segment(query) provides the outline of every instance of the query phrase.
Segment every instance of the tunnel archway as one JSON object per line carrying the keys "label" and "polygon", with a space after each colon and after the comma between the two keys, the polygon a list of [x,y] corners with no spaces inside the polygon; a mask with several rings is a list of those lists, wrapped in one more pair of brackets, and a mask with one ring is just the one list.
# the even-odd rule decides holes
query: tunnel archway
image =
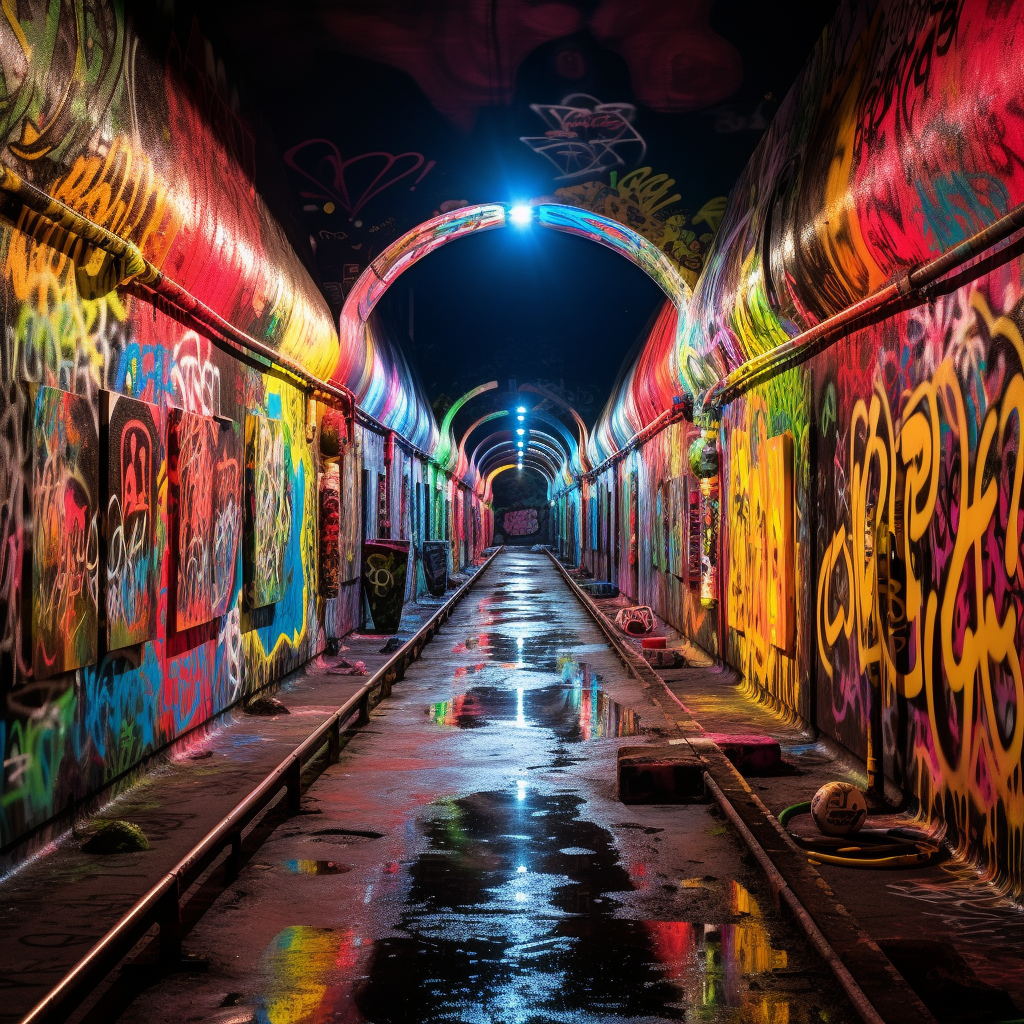
{"label": "tunnel archway", "polygon": [[[430,253],[456,239],[504,227],[520,230],[532,225],[588,239],[620,254],[644,272],[680,311],[689,301],[691,290],[667,255],[648,239],[612,218],[573,206],[549,203],[518,207],[496,203],[464,207],[425,221],[384,249],[360,275],[347,296],[339,318],[341,353],[334,377],[335,382],[349,386],[361,406],[366,401],[372,406],[382,380],[390,376],[383,366],[367,323],[374,309],[399,276]],[[376,408],[367,408],[368,413],[378,415]]]}

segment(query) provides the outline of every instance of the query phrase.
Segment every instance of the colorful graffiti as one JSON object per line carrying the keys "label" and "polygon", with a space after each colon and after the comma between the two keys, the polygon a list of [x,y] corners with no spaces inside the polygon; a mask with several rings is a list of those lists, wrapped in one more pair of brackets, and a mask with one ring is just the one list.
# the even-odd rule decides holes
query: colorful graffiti
{"label": "colorful graffiti", "polygon": [[170,453],[168,473],[171,486],[171,517],[176,524],[174,557],[176,561],[175,628],[179,631],[207,622],[213,617],[213,511],[214,441],[217,424],[212,418],[176,410],[172,416]]}
{"label": "colorful graffiti", "polygon": [[677,209],[681,194],[671,193],[676,181],[664,173],[654,174],[651,167],[640,167],[612,181],[595,180],[557,189],[554,196],[561,202],[599,213],[623,223],[649,240],[673,260],[683,278],[691,288],[695,285],[725,210],[726,200],[723,196],[712,199],[691,216]]}
{"label": "colorful graffiti", "polygon": [[[1019,73],[1011,55],[1024,37],[1024,12],[1016,5],[864,3],[843,2],[733,191],[691,301],[680,308],[673,352],[666,351],[663,330],[651,330],[646,349],[626,369],[592,436],[594,462],[617,455],[619,463],[593,483],[598,502],[578,501],[594,549],[584,557],[592,572],[624,582],[621,553],[629,541],[614,508],[630,472],[638,465],[641,494],[641,598],[710,649],[720,627],[723,652],[756,691],[865,758],[869,735],[880,738],[885,775],[918,801],[923,818],[945,822],[953,839],[1014,894],[1024,891],[1021,709],[1024,583],[1021,569],[1022,265],[1011,248],[941,284],[917,308],[895,312],[803,365],[782,371],[723,410],[702,413],[699,397],[721,378],[972,235],[1024,201]],[[685,480],[691,521],[700,513],[702,626],[697,628],[673,584],[664,515],[675,500],[666,481]],[[657,389],[660,373],[696,397],[699,428],[665,430],[634,452],[621,451],[653,414],[636,391]],[[681,463],[697,429],[719,454],[717,475],[698,452],[688,471]],[[623,203],[607,185],[570,189],[581,206]],[[714,560],[722,550],[721,587]]]}
{"label": "colorful graffiti", "polygon": [[[336,599],[321,584],[318,531],[321,454],[313,448],[304,392],[253,367],[119,282],[124,267],[41,216],[7,206],[0,232],[0,292],[3,298],[0,367],[0,843],[7,848],[57,820],[70,800],[93,796],[144,758],[248,693],[279,680],[322,650],[327,635],[340,636],[359,624],[361,460],[347,425],[341,445],[340,586]],[[138,247],[165,274],[232,324],[321,377],[330,377],[339,361],[339,342],[329,308],[253,183],[276,154],[265,151],[197,24],[185,38],[172,8],[146,8],[144,34],[117,4],[23,0],[0,11],[0,34],[5,39],[0,132],[7,160],[25,180]],[[402,389],[409,370],[375,324],[358,338],[367,394],[407,439],[432,451],[438,431],[425,399]],[[245,426],[252,410],[263,410],[262,475],[273,487],[249,487]],[[276,592],[272,613],[243,599],[247,567],[260,566],[261,600]],[[431,477],[433,510],[444,511],[458,485]],[[434,472],[410,458],[417,483]],[[465,545],[455,560],[479,554]]]}
{"label": "colorful graffiti", "polygon": [[[1020,652],[1024,647],[1024,584],[1021,577],[1022,488],[1024,461],[1019,456],[1024,415],[1024,341],[1018,319],[1021,266],[1013,264],[1015,286],[1005,273],[988,288],[966,289],[936,304],[934,314],[908,314],[885,326],[872,389],[863,398],[851,387],[839,408],[837,461],[844,449],[838,522],[823,542],[817,589],[818,655],[831,689],[831,711],[839,725],[852,716],[856,730],[865,729],[864,680],[871,686],[867,701],[881,701],[886,731],[894,738],[910,730],[910,744],[890,746],[891,772],[914,788],[924,810],[944,816],[964,843],[971,837],[993,869],[1010,876],[1016,888],[1024,883],[1019,860],[1011,855],[1024,836],[1024,791],[1020,779],[1024,732],[1019,711],[1024,705]],[[918,367],[897,362],[906,337],[918,333],[925,345]],[[990,292],[1012,300],[1006,316],[991,310]]]}
{"label": "colorful graffiti", "polygon": [[248,600],[250,607],[257,608],[281,601],[285,591],[285,553],[291,531],[292,499],[286,464],[286,449],[283,423],[261,415],[249,415],[246,420],[246,505],[249,516],[248,528],[249,550],[247,569]]}
{"label": "colorful graffiti", "polygon": [[32,564],[32,663],[34,676],[39,680],[96,662],[98,655],[99,447],[93,410],[85,398],[48,387],[37,387],[33,404],[33,461],[32,498],[35,525]]}
{"label": "colorful graffiti", "polygon": [[327,465],[321,478],[320,489],[320,539],[321,595],[325,598],[333,598],[338,596],[341,580],[341,557],[340,538],[341,516],[340,474],[337,462],[332,462]]}
{"label": "colorful graffiti", "polygon": [[148,403],[104,392],[104,420],[106,425],[107,455],[106,577],[105,596],[108,650],[115,650],[152,639],[156,630],[156,610],[158,595],[158,560],[155,548],[156,521],[159,514],[157,475],[165,471],[157,425],[160,420],[159,409]]}
{"label": "colorful graffiti", "polygon": [[227,614],[233,600],[242,526],[241,486],[242,482],[241,431],[237,422],[216,420],[217,437],[213,468],[212,521],[212,580],[211,611],[214,618]]}

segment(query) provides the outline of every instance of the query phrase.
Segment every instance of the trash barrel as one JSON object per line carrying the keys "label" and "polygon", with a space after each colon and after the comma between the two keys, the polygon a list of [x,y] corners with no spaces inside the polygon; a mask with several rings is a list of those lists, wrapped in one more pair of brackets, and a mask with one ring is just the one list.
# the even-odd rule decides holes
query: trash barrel
{"label": "trash barrel", "polygon": [[410,542],[401,540],[369,540],[363,542],[362,571],[362,585],[369,607],[373,626],[366,631],[375,634],[393,634],[398,632],[403,611]]}
{"label": "trash barrel", "polygon": [[428,592],[434,596],[443,596],[447,593],[448,585],[449,541],[427,540],[422,543],[422,561],[425,580]]}

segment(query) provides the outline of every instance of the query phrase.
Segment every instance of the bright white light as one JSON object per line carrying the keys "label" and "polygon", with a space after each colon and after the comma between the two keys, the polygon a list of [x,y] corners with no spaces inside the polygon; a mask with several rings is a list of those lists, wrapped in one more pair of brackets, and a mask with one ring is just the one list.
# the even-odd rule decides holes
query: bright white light
{"label": "bright white light", "polygon": [[522,436],[523,436],[525,432],[525,428],[517,428],[517,435]]}
{"label": "bright white light", "polygon": [[523,448],[524,444],[523,440],[518,442],[518,447],[521,448]]}
{"label": "bright white light", "polygon": [[524,637],[516,637],[516,643],[517,647],[522,648],[524,641]]}
{"label": "bright white light", "polygon": [[519,415],[518,414],[517,419],[520,423],[524,421],[524,417],[523,415]]}
{"label": "bright white light", "polygon": [[521,801],[525,800],[527,783],[523,780],[517,780],[517,786],[518,790],[517,795],[517,799]]}
{"label": "bright white light", "polygon": [[519,865],[517,868],[517,873],[522,874],[527,873],[527,869],[525,865]]}
{"label": "bright white light", "polygon": [[525,226],[531,223],[533,219],[533,212],[532,207],[525,205],[514,205],[509,212],[509,218],[512,224],[521,227]]}
{"label": "bright white light", "polygon": [[516,725],[520,728],[525,728],[527,724],[525,717],[524,698],[524,688],[517,688],[517,712]]}
{"label": "bright white light", "polygon": [[516,411],[518,412],[516,413],[521,413],[525,414],[526,410],[526,408],[522,406],[518,406]]}

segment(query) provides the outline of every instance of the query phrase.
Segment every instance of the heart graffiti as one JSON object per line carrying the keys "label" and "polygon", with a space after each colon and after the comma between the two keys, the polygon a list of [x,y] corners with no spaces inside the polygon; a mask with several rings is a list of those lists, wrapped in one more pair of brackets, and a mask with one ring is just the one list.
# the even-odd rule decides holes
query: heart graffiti
{"label": "heart graffiti", "polygon": [[[381,151],[369,152],[344,160],[334,144],[327,139],[310,139],[291,148],[285,153],[285,161],[293,170],[315,186],[316,191],[303,190],[300,194],[304,198],[333,201],[353,218],[373,198],[400,181],[419,172],[416,184],[436,165],[434,160],[429,161],[420,153],[411,151],[396,155]],[[376,168],[376,173],[365,185],[362,192],[355,195],[356,181],[361,185]]]}

